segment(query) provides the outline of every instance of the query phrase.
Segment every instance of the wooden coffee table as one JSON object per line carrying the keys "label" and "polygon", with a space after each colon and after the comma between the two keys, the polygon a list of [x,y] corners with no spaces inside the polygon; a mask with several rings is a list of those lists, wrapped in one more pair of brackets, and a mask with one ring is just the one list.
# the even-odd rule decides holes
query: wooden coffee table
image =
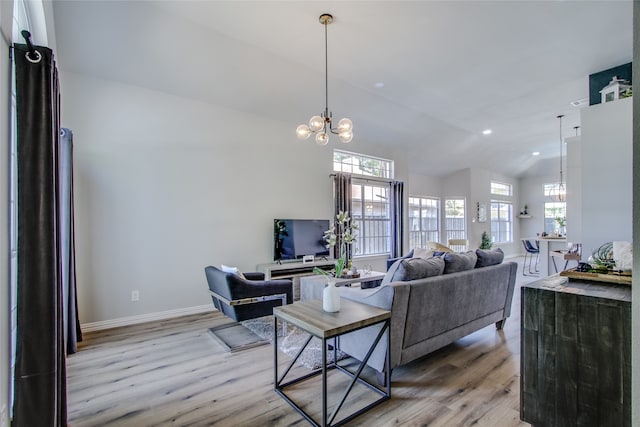
{"label": "wooden coffee table", "polygon": [[[373,407],[391,398],[390,367],[390,334],[388,333],[391,315],[390,311],[341,298],[341,308],[339,312],[331,313],[322,311],[322,300],[315,300],[300,302],[274,308],[274,390],[314,426],[336,426],[344,424]],[[336,359],[336,342],[335,338],[343,334],[381,323],[383,324],[367,355],[360,364],[355,373],[339,365]],[[285,393],[285,389],[318,375],[322,375],[322,421],[316,421]],[[309,337],[295,357],[279,377],[278,370],[278,363],[277,318],[309,333]],[[308,374],[283,382],[287,375],[305,348],[314,336],[322,340],[322,359],[320,368]],[[385,372],[386,378],[386,388],[382,389],[360,377],[367,361],[380,340],[386,333],[387,346]],[[336,422],[336,416],[357,381],[382,397]],[[349,376],[351,380],[340,400],[329,415],[327,405],[327,373],[328,369],[337,369]],[[333,338],[334,360],[327,364],[327,343]]]}

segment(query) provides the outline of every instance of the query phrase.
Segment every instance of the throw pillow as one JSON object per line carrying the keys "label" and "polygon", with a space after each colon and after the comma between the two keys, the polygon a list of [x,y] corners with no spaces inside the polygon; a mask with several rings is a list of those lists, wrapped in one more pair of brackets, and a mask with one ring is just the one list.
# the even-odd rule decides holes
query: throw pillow
{"label": "throw pillow", "polygon": [[423,258],[425,259],[430,258],[434,256],[434,251],[430,249],[426,248],[415,248],[413,251],[413,258]]}
{"label": "throw pillow", "polygon": [[221,266],[221,270],[226,273],[230,273],[235,274],[244,279],[245,278],[243,274],[240,272],[239,271],[237,267],[232,267],[222,264]]}
{"label": "throw pillow", "polygon": [[476,250],[477,260],[475,268],[483,267],[500,264],[504,261],[504,255],[503,251],[499,248],[493,250],[486,250],[478,249]]}
{"label": "throw pillow", "polygon": [[400,264],[404,259],[398,259],[390,266],[385,275],[381,283],[381,286],[390,283],[398,281],[404,281],[404,271],[398,271]]}
{"label": "throw pillow", "polygon": [[438,257],[426,258],[413,258],[402,260],[399,265],[398,269],[404,277],[404,281],[408,281],[441,275],[445,268],[445,263],[443,259]]}
{"label": "throw pillow", "polygon": [[445,253],[443,256],[445,264],[444,270],[444,274],[448,274],[463,271],[474,269],[476,264],[477,260],[476,252],[472,251],[461,253]]}

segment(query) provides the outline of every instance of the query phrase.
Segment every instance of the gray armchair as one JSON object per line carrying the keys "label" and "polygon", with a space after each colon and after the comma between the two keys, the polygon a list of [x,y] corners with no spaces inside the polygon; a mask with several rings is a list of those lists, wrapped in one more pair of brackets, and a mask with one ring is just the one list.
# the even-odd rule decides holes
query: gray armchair
{"label": "gray armchair", "polygon": [[237,322],[273,314],[273,307],[289,304],[293,302],[292,280],[274,280],[264,281],[264,273],[244,273],[245,279],[236,274],[224,272],[212,266],[207,266],[205,271],[210,293],[215,307],[220,311]]}
{"label": "gray armchair", "polygon": [[224,272],[212,266],[207,266],[205,271],[210,293],[215,307],[221,312],[234,320],[234,323],[226,324],[209,329],[214,338],[229,351],[233,352],[269,343],[269,341],[259,337],[238,322],[264,316],[273,315],[273,307],[292,303],[293,299],[292,284],[291,280],[276,280],[264,281],[264,273],[245,273],[244,278],[236,274]]}

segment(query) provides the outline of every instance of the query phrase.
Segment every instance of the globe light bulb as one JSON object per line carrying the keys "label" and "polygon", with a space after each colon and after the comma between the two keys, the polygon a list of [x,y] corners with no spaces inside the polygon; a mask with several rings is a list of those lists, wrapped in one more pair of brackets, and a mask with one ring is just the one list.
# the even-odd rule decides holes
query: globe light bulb
{"label": "globe light bulb", "polygon": [[314,116],[310,119],[309,123],[309,127],[313,132],[317,132],[321,130],[324,126],[324,119],[320,116]]}
{"label": "globe light bulb", "polygon": [[353,127],[352,121],[351,120],[347,118],[342,118],[338,123],[338,132],[341,133],[347,131],[351,131]]}
{"label": "globe light bulb", "polygon": [[302,140],[306,139],[310,136],[311,132],[310,128],[306,125],[302,124],[297,127],[296,132],[297,137]]}
{"label": "globe light bulb", "polygon": [[353,133],[350,131],[344,131],[339,133],[339,139],[344,143],[349,143],[353,138]]}
{"label": "globe light bulb", "polygon": [[318,145],[325,145],[327,144],[329,139],[327,133],[325,132],[321,132],[317,134],[315,139]]}

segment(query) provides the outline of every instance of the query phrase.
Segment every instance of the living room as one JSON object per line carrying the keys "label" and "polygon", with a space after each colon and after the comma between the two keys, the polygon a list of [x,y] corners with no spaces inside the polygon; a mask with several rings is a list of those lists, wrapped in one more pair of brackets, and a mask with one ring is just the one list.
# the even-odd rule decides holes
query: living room
{"label": "living room", "polygon": [[[89,331],[212,309],[203,270],[206,265],[232,264],[242,271],[254,271],[257,264],[273,261],[272,222],[274,218],[332,218],[332,167],[335,148],[394,161],[394,179],[405,182],[405,195],[465,198],[470,218],[477,199],[489,201],[488,188],[492,180],[513,185],[514,214],[533,199],[527,193],[532,181],[557,180],[558,142],[557,114],[565,114],[565,136],[580,123],[580,110],[568,104],[587,95],[587,75],[633,60],[629,34],[616,34],[613,41],[627,47],[624,53],[593,43],[592,50],[612,53],[590,56],[585,45],[568,52],[578,41],[569,22],[557,51],[539,26],[552,4],[526,3],[533,23],[513,21],[507,27],[514,31],[525,24],[528,31],[513,43],[541,36],[540,48],[553,50],[540,65],[538,83],[521,90],[528,79],[507,68],[537,49],[535,42],[516,59],[502,57],[504,74],[479,73],[453,93],[435,92],[433,83],[417,89],[404,106],[396,104],[389,93],[406,72],[408,81],[417,73],[434,82],[446,74],[455,82],[467,63],[435,59],[428,64],[403,65],[414,50],[427,57],[423,47],[387,45],[384,37],[401,30],[387,27],[383,19],[384,5],[369,8],[355,4],[303,5],[281,3],[260,7],[252,2],[208,4],[205,10],[215,12],[219,27],[213,30],[188,7],[132,2],[128,4],[52,2],[48,17],[53,23],[62,94],[62,124],[72,129],[75,137],[75,196],[78,303],[81,322]],[[323,30],[316,17],[327,9],[337,17],[329,29],[329,105],[337,118],[348,116],[354,121],[354,140],[346,146],[333,137],[326,147],[295,139],[294,127],[322,111],[324,90]],[[429,27],[430,39],[447,40],[454,52],[476,37],[483,44],[491,37],[480,32],[489,20],[472,21],[463,40],[441,37],[450,34],[445,19],[474,14],[463,10],[469,3],[461,3],[437,15],[437,9],[418,4],[401,10],[398,15]],[[631,29],[631,1],[614,6],[596,2],[590,8],[567,3],[551,21],[555,23],[578,11],[576,21],[598,22],[609,8],[626,10],[615,14],[625,30]],[[519,239],[536,231],[524,220],[513,220],[513,242],[499,245],[509,257],[523,254]],[[518,109],[516,121],[505,115],[505,110],[527,101],[526,92],[557,92],[547,106]],[[377,52],[380,63],[399,63],[391,70],[372,61],[367,67],[382,71],[364,76],[355,64]],[[588,56],[580,75],[561,75],[560,62]],[[473,6],[487,16],[503,8],[515,16],[514,6],[500,2]],[[470,246],[477,248],[484,225],[468,221]],[[382,268],[386,256],[372,256],[357,262]],[[279,42],[292,51],[285,55],[280,47],[267,49],[257,42],[260,37],[277,46]],[[478,97],[505,101],[498,113],[490,113],[494,101],[472,101]],[[480,105],[489,123],[470,113]],[[469,95],[466,109],[450,98],[461,97]],[[482,135],[483,126],[492,126],[493,135]],[[534,147],[534,129],[544,143]],[[530,155],[534,149],[543,152],[541,161]],[[490,50],[489,58],[502,58],[501,52]],[[483,65],[465,50],[471,64]],[[366,23],[376,30],[355,31]],[[427,106],[418,106],[418,98],[428,99]],[[299,37],[298,43],[286,44],[286,39]],[[591,40],[604,37],[595,29]],[[389,19],[394,23],[402,18],[392,14]],[[447,122],[438,116],[451,112]],[[519,95],[507,95],[516,86]],[[361,87],[351,88],[361,77]],[[139,301],[130,301],[135,290]],[[382,89],[371,86],[384,81]]]}

